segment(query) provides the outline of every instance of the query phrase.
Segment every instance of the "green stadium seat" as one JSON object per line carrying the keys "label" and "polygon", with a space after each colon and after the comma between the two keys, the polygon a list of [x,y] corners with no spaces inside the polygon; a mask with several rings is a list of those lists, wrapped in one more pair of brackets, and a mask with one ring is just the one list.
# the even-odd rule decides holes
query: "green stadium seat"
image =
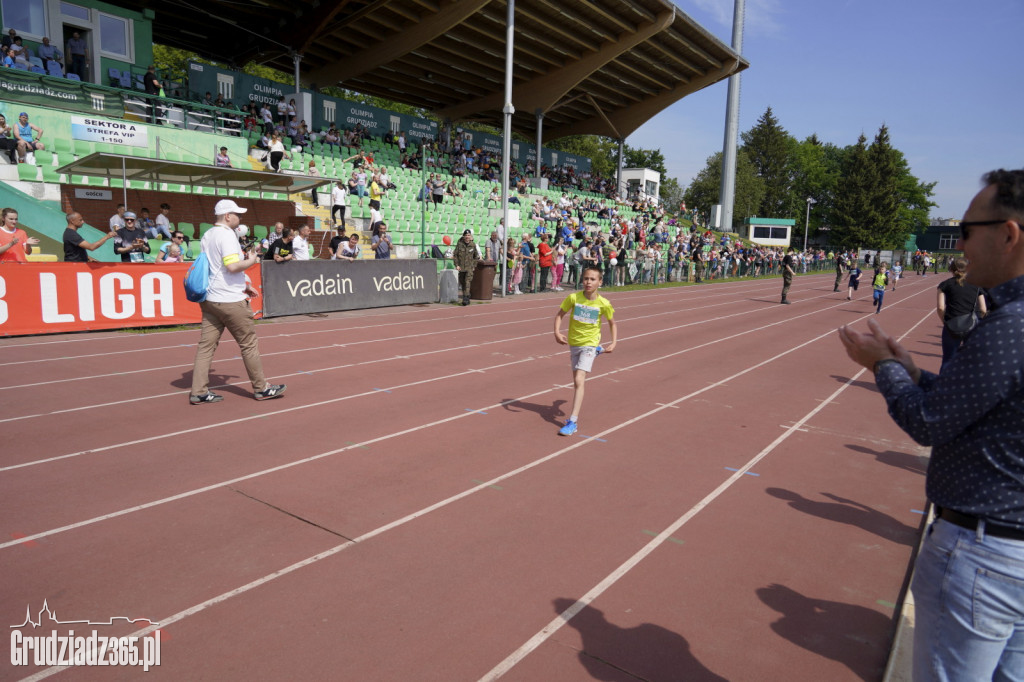
{"label": "green stadium seat", "polygon": [[49,166],[42,166],[42,178],[44,182],[51,183],[62,183],[65,181],[63,175],[57,173],[56,168]]}
{"label": "green stadium seat", "polygon": [[39,168],[35,165],[27,163],[18,164],[18,175],[20,180],[33,182],[38,180]]}
{"label": "green stadium seat", "polygon": [[179,222],[177,225],[177,229],[191,239],[198,238],[199,235],[195,228],[194,224],[190,222]]}
{"label": "green stadium seat", "polygon": [[208,231],[214,226],[213,224],[204,222],[199,224],[199,233],[200,239]]}

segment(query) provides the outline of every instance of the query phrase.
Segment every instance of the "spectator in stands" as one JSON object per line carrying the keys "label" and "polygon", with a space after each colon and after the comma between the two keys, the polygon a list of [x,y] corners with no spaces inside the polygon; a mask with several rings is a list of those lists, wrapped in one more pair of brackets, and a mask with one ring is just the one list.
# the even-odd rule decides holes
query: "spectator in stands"
{"label": "spectator in stands", "polygon": [[158,106],[158,96],[162,89],[160,82],[155,73],[155,67],[150,65],[143,77],[143,83],[146,94],[149,95],[148,100],[150,107],[150,121],[155,124],[158,123],[164,112]]}
{"label": "spectator in stands", "polygon": [[295,234],[291,228],[284,227],[282,223],[277,223],[281,228],[277,239],[271,240],[263,256],[263,260],[273,260],[279,263],[295,260],[293,241]]}
{"label": "spectator in stands", "polygon": [[284,227],[283,223],[277,221],[272,228],[268,226],[266,236],[261,242],[261,247],[264,253],[265,253],[274,242],[282,238],[282,235]]}
{"label": "spectator in stands", "polygon": [[139,263],[144,262],[144,255],[152,252],[146,235],[137,225],[137,216],[132,212],[124,212],[123,217],[124,227],[117,230],[114,242],[114,250],[116,254],[120,254],[123,263]]}
{"label": "spectator in stands", "polygon": [[124,218],[125,212],[125,208],[124,204],[117,204],[115,215],[112,215],[109,221],[109,227],[111,231],[115,231],[125,227],[125,222]]}
{"label": "spectator in stands", "polygon": [[237,343],[257,400],[279,398],[285,391],[285,385],[270,385],[264,378],[252,312],[246,296],[257,296],[258,292],[247,283],[244,272],[259,261],[258,249],[253,249],[247,254],[243,253],[235,231],[240,222],[240,215],[246,211],[231,200],[221,200],[215,205],[216,223],[203,237],[202,248],[210,263],[209,287],[206,299],[199,304],[202,311],[201,331],[194,364],[190,404],[204,404],[221,401],[222,397],[209,391],[209,368],[224,329],[228,328]]}
{"label": "spectator in stands", "polygon": [[405,154],[407,147],[407,143],[405,131],[400,131],[397,143],[400,152],[403,156]]}
{"label": "spectator in stands", "polygon": [[[159,250],[156,258],[156,262],[159,263],[165,262],[170,254],[171,247],[178,247],[180,254],[181,248],[185,241],[185,234],[176,230],[172,233],[170,240],[162,245]],[[182,258],[177,261],[169,261],[172,262],[181,262]]]}
{"label": "spectator in stands", "polygon": [[181,247],[176,244],[166,244],[167,249],[166,252],[163,251],[159,254],[157,262],[160,263],[179,263],[184,262],[184,258]]}
{"label": "spectator in stands", "polygon": [[549,243],[550,237],[547,233],[541,235],[541,241],[537,248],[538,254],[538,261],[540,268],[540,278],[539,291],[543,292],[549,288],[549,278],[553,264],[554,257],[552,248]]}
{"label": "spectator in stands", "polygon": [[371,243],[374,250],[375,259],[389,259],[393,246],[390,236],[388,234],[388,227],[385,222],[381,222],[378,227],[378,234],[372,238]]}
{"label": "spectator in stands", "polygon": [[296,260],[301,261],[307,261],[311,259],[310,252],[309,237],[312,231],[310,226],[307,224],[302,226],[294,232],[293,245],[293,252]]}
{"label": "spectator in stands", "polygon": [[228,148],[223,145],[215,156],[215,167],[233,168],[228,154]]}
{"label": "spectator in stands", "polygon": [[[306,174],[313,177],[321,177],[321,174],[316,164],[314,159],[310,159],[307,169]],[[319,207],[319,187],[315,187],[310,190],[311,202],[314,207]]]}
{"label": "spectator in stands", "polygon": [[445,183],[439,174],[432,174],[431,185],[431,193],[433,202],[435,207],[443,203],[445,192]]}
{"label": "spectator in stands", "polygon": [[280,95],[276,104],[277,122],[285,125],[289,119],[288,109],[288,105],[283,95]]}
{"label": "spectator in stands", "polygon": [[340,246],[344,243],[348,241],[349,237],[346,233],[345,227],[340,226],[336,229],[337,233],[331,240],[328,247],[331,254],[331,260],[336,259],[337,253]]}
{"label": "spectator in stands", "polygon": [[491,190],[487,200],[487,208],[492,208],[491,204],[494,204],[493,208],[501,208],[500,195],[500,189],[495,184]]}
{"label": "spectator in stands", "polygon": [[273,115],[267,103],[263,103],[259,111],[259,117],[262,122],[265,135],[266,134],[273,130]]}
{"label": "spectator in stands", "polygon": [[14,208],[4,208],[0,214],[2,218],[2,225],[0,225],[0,263],[27,263],[27,255],[31,255],[33,246],[39,244],[39,240],[28,236],[25,231],[17,227],[18,213]]}
{"label": "spectator in stands", "polygon": [[89,66],[89,55],[87,42],[81,38],[79,32],[75,31],[67,42],[65,53],[70,62],[68,69],[68,73],[74,73],[79,76],[81,81],[87,81],[87,69]]}
{"label": "spectator in stands", "polygon": [[501,240],[497,231],[492,231],[489,240],[485,243],[484,254],[485,259],[499,264],[501,260],[501,249],[502,245]]}
{"label": "spectator in stands", "polygon": [[5,68],[14,68],[14,60],[11,54],[11,48],[7,46],[0,46],[0,55],[2,55],[2,63]]}
{"label": "spectator in stands", "polygon": [[346,223],[345,221],[347,206],[347,200],[348,190],[344,180],[339,177],[331,191],[331,201],[332,205],[331,212],[331,221],[337,227],[338,221],[337,215],[340,211],[340,226],[344,231]]}
{"label": "spectator in stands", "polygon": [[137,221],[137,227],[145,232],[148,238],[154,239],[158,237],[158,233],[156,231],[154,221],[150,218],[148,209],[144,208],[140,210],[140,215]]}
{"label": "spectator in stands", "polygon": [[14,39],[17,34],[16,30],[13,28],[9,28],[7,33],[0,41],[0,46],[5,47],[9,47],[13,45]]}
{"label": "spectator in stands", "polygon": [[110,239],[116,237],[116,232],[112,230],[95,242],[89,242],[85,240],[78,234],[78,230],[84,223],[84,219],[79,212],[71,212],[66,215],[67,227],[63,235],[64,261],[85,263],[89,261],[88,251],[94,251]]}
{"label": "spectator in stands", "polygon": [[358,207],[363,207],[363,198],[367,196],[367,173],[361,168],[357,167],[353,174],[355,181],[355,192],[359,199]]}
{"label": "spectator in stands", "polygon": [[447,184],[445,191],[447,195],[453,197],[453,203],[455,199],[460,199],[465,198],[463,194],[460,190],[456,181],[453,176]]}
{"label": "spectator in stands", "polygon": [[379,174],[374,173],[371,178],[368,191],[370,200],[369,203],[371,210],[375,209],[379,212],[381,208],[381,202],[383,194],[383,190],[381,184]]}
{"label": "spectator in stands", "polygon": [[271,138],[270,151],[269,158],[270,166],[273,172],[279,172],[281,159],[286,156],[291,160],[291,154],[286,150],[279,134],[275,132]]}
{"label": "spectator in stands", "polygon": [[11,165],[16,165],[18,161],[17,153],[18,149],[18,143],[15,137],[13,128],[8,124],[4,115],[0,113],[0,151],[7,151]]}
{"label": "spectator in stands", "polygon": [[31,66],[28,56],[28,50],[23,44],[21,36],[15,36],[13,45],[10,48],[11,57],[13,58],[15,62],[22,65],[28,70]]}
{"label": "spectator in stands", "polygon": [[381,170],[379,174],[379,182],[385,193],[389,190],[397,189],[388,171],[387,167],[381,167]]}
{"label": "spectator in stands", "polygon": [[345,241],[340,243],[336,253],[336,258],[340,260],[354,261],[360,258],[359,239],[358,233],[354,233]]}
{"label": "spectator in stands", "polygon": [[519,248],[520,256],[520,260],[523,270],[524,287],[528,292],[533,288],[534,282],[534,265],[538,259],[535,254],[536,248],[532,243],[532,235],[528,232],[523,232],[522,241]]}
{"label": "spectator in stands", "polygon": [[[171,234],[169,215],[171,208],[168,203],[162,203],[160,206],[160,212],[155,219],[156,229],[157,232],[166,236]],[[144,208],[142,212],[147,212]]]}
{"label": "spectator in stands", "polygon": [[[18,140],[18,152],[20,161],[24,162],[27,153],[46,149],[40,141],[44,131],[40,128],[29,122],[29,118],[27,112],[21,112],[18,123],[14,127],[15,138]],[[35,133],[35,139],[33,139],[33,133]]]}

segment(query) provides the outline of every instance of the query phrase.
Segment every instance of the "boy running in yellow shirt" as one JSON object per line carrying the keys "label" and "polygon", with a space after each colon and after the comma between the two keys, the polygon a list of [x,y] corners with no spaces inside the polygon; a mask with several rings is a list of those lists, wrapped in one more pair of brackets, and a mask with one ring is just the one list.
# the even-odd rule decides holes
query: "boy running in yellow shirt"
{"label": "boy running in yellow shirt", "polygon": [[[594,358],[600,353],[614,351],[617,339],[617,327],[613,318],[614,310],[610,302],[598,293],[601,281],[601,272],[597,267],[587,266],[582,271],[582,291],[573,292],[563,300],[554,321],[554,336],[559,344],[570,345],[574,387],[574,395],[571,415],[559,432],[563,436],[573,435],[577,430],[577,422],[584,394],[586,375],[592,368]],[[606,319],[611,333],[611,340],[607,347],[601,347],[601,318]],[[570,318],[568,340],[561,332],[561,322],[568,312],[573,314]]]}

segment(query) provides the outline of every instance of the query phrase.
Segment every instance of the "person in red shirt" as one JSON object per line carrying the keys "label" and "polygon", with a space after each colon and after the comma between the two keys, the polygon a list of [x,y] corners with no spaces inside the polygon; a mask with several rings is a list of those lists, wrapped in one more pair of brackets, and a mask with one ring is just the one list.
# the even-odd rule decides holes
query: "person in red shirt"
{"label": "person in red shirt", "polygon": [[540,270],[540,291],[544,291],[548,289],[548,281],[553,263],[553,249],[549,243],[550,236],[546,233],[541,235],[541,242],[538,247],[539,262]]}
{"label": "person in red shirt", "polygon": [[3,208],[2,213],[2,224],[0,224],[0,263],[27,263],[27,255],[32,254],[32,247],[39,244],[39,239],[29,237],[25,231],[17,227],[18,213],[14,208]]}

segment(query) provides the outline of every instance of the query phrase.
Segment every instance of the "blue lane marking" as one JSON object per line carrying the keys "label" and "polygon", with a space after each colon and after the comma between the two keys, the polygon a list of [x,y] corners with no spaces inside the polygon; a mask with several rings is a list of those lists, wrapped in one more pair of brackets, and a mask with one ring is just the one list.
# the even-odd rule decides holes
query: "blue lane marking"
{"label": "blue lane marking", "polygon": [[920,514],[922,514],[922,516],[925,512],[921,510],[914,509],[910,509],[911,513]]}
{"label": "blue lane marking", "polygon": [[476,410],[468,408],[465,408],[465,411],[473,413],[476,413],[485,415],[488,413],[487,412],[480,410]]}
{"label": "blue lane marking", "polygon": [[392,392],[389,390],[379,388],[375,388],[372,390],[388,393],[390,394]]}
{"label": "blue lane marking", "polygon": [[593,437],[593,438],[589,436],[582,434],[576,434],[580,436],[578,437],[585,438],[591,438],[596,441],[601,442],[607,442],[605,439]]}
{"label": "blue lane marking", "polygon": [[[749,475],[754,476],[759,478],[760,474],[755,473],[748,471],[743,473],[746,475]],[[723,467],[727,470],[735,472],[739,471],[738,469],[730,467]]]}

